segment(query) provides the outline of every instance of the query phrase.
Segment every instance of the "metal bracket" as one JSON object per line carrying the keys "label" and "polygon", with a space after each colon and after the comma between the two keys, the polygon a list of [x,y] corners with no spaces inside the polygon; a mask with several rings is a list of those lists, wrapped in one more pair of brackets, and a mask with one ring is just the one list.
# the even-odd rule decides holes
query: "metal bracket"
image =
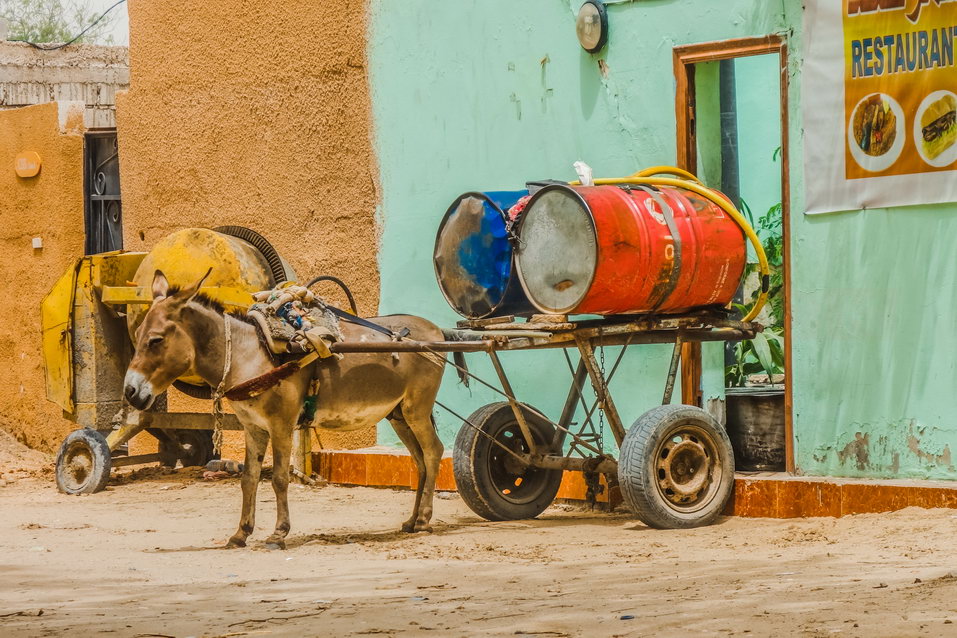
{"label": "metal bracket", "polygon": [[526,420],[523,407],[515,398],[514,392],[507,377],[498,355],[494,350],[490,350],[488,353],[516,419],[526,441],[531,455],[538,455],[538,445],[533,436]]}
{"label": "metal bracket", "polygon": [[667,405],[671,403],[677,374],[680,362],[680,358],[683,341],[680,332],[676,339],[670,364],[669,371],[662,401],[662,405]]}

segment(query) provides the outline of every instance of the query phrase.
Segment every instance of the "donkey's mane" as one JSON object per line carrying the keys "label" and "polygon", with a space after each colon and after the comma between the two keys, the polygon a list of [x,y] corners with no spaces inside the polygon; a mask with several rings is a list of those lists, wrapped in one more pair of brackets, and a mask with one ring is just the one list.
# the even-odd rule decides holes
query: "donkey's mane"
{"label": "donkey's mane", "polygon": [[[220,315],[228,316],[254,327],[260,344],[273,362],[281,361],[284,358],[279,356],[272,352],[264,335],[260,324],[250,317],[245,312],[237,311],[227,312],[222,304],[204,293],[198,293],[191,299],[191,303],[195,303],[203,307],[213,311]],[[182,290],[179,286],[170,286],[166,296],[170,297]]]}
{"label": "donkey's mane", "polygon": [[[258,327],[258,324],[248,316],[245,312],[235,311],[227,312],[222,304],[204,293],[197,293],[190,301],[222,315],[227,315],[248,324]],[[168,298],[182,291],[179,286],[171,285],[167,293]]]}

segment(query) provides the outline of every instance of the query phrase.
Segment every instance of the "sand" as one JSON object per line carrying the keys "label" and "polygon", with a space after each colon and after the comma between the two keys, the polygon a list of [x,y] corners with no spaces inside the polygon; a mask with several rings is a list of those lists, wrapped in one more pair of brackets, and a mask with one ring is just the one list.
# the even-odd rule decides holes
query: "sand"
{"label": "sand", "polygon": [[11,484],[22,478],[33,477],[52,477],[54,456],[27,447],[21,443],[11,434],[3,429],[0,429],[0,486]]}
{"label": "sand", "polygon": [[257,531],[248,549],[218,549],[236,528],[240,495],[237,479],[204,483],[192,469],[139,471],[93,496],[73,497],[58,494],[49,479],[27,478],[0,488],[0,636],[209,636],[314,635],[331,636],[616,636],[691,635],[924,636],[957,635],[957,511],[908,509],[897,513],[829,519],[785,520],[727,518],[712,527],[685,531],[652,531],[622,513],[594,512],[571,506],[554,506],[536,520],[489,524],[475,517],[454,493],[436,500],[435,533],[407,535],[396,531],[411,506],[412,493],[368,488],[291,488],[292,530],[287,551],[267,551],[261,542],[271,530],[275,509],[270,485],[262,484]]}

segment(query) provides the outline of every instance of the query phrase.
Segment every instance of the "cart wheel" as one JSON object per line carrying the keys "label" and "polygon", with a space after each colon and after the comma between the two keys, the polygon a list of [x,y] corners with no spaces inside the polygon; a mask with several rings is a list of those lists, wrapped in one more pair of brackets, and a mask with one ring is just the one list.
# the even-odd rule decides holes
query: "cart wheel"
{"label": "cart wheel", "polygon": [[62,444],[57,455],[55,467],[55,478],[59,491],[68,494],[88,494],[100,491],[105,487],[109,479],[112,465],[110,449],[103,435],[93,429],[83,428],[74,431],[68,435]]}
{"label": "cart wheel", "polygon": [[183,467],[198,466],[203,466],[215,457],[213,451],[212,432],[205,430],[196,430],[177,429],[168,432],[176,437],[187,450],[187,455],[181,458],[178,446],[166,437],[159,436],[158,452],[162,455],[161,464],[170,467],[175,467],[178,460],[182,462]]}
{"label": "cart wheel", "polygon": [[[543,511],[552,503],[559,488],[563,472],[526,466],[491,441],[490,437],[518,453],[526,453],[528,449],[518,423],[508,402],[499,402],[486,405],[474,412],[468,420],[488,436],[483,435],[465,423],[461,428],[455,442],[453,458],[453,472],[459,492],[466,504],[479,516],[492,521],[513,520],[533,518]],[[547,421],[527,411],[526,418],[536,442],[542,445],[549,445],[555,430]]]}
{"label": "cart wheel", "polygon": [[651,527],[664,529],[691,528],[710,524],[720,515],[733,491],[734,473],[733,451],[725,430],[705,411],[697,407],[685,405],[665,405],[650,410],[640,417],[628,431],[621,446],[618,477],[625,502],[641,521]]}

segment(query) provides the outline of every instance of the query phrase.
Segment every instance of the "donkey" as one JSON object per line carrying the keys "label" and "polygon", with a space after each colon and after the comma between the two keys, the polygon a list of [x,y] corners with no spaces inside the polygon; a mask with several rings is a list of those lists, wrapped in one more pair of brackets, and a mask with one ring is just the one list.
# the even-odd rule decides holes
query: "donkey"
{"label": "donkey", "polygon": [[[244,547],[255,526],[256,493],[267,443],[273,441],[273,485],[277,501],[277,523],[273,533],[266,541],[267,547],[284,549],[290,523],[287,496],[292,438],[312,378],[319,380],[316,425],[325,429],[346,431],[373,426],[386,417],[413,457],[418,471],[418,484],[411,518],[401,526],[404,532],[431,531],[434,488],[443,451],[432,420],[432,410],[442,377],[445,360],[434,354],[398,353],[347,354],[340,360],[332,357],[312,363],[270,389],[250,399],[230,403],[245,432],[245,468],[241,477],[242,509],[238,530],[229,540],[226,547]],[[256,327],[241,317],[225,313],[222,307],[198,292],[209,273],[188,288],[172,288],[162,271],[156,271],[152,285],[153,303],[135,333],[135,352],[125,377],[124,395],[132,407],[145,411],[178,378],[186,374],[198,375],[215,389],[222,381],[226,389],[270,371],[275,365],[259,337]],[[374,322],[397,333],[407,327],[411,338],[424,341],[442,340],[442,330],[425,319],[407,314],[372,318]],[[341,324],[344,341],[390,341],[388,336],[366,327],[345,322]],[[224,380],[227,321],[231,330],[231,366]]]}

